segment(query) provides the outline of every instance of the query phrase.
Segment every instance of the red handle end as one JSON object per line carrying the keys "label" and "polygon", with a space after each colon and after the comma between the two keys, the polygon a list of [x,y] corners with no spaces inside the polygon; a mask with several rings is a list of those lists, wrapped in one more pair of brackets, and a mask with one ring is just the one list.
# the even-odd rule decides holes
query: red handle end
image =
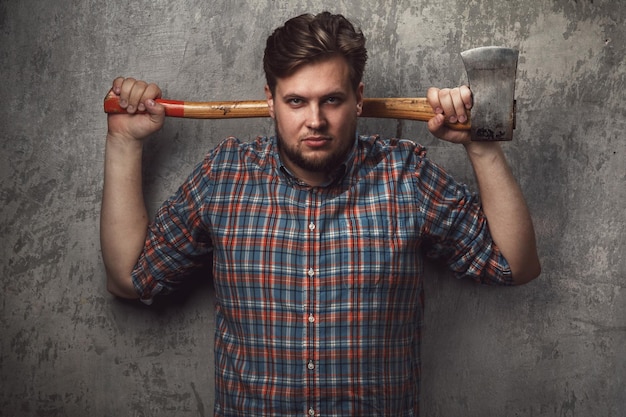
{"label": "red handle end", "polygon": [[[176,100],[156,99],[155,101],[165,107],[165,115],[171,117],[185,117],[184,112],[185,102]],[[122,108],[119,103],[119,97],[114,93],[111,90],[104,99],[104,112],[110,114],[127,114],[126,109]],[[146,113],[145,112],[137,112],[136,114]]]}
{"label": "red handle end", "polygon": [[119,102],[119,97],[115,95],[111,90],[107,95],[104,100],[104,113],[122,114],[126,114],[126,110],[120,107]]}

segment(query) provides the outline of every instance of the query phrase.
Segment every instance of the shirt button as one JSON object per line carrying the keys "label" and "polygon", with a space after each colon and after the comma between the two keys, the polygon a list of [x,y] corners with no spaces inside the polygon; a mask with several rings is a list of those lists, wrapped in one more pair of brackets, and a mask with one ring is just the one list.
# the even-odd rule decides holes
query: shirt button
{"label": "shirt button", "polygon": [[315,369],[315,365],[313,361],[311,360],[310,360],[307,365],[307,367],[310,371],[311,370]]}
{"label": "shirt button", "polygon": [[308,227],[311,231],[315,230],[316,227],[314,223],[310,223]]}
{"label": "shirt button", "polygon": [[308,275],[309,277],[313,277],[315,274],[314,270],[312,268],[308,270]]}
{"label": "shirt button", "polygon": [[314,318],[313,314],[310,314],[308,318],[308,320],[310,323],[314,323],[315,321],[315,316]]}
{"label": "shirt button", "polygon": [[315,410],[312,408],[311,407],[308,411],[308,414],[311,416],[315,416]]}

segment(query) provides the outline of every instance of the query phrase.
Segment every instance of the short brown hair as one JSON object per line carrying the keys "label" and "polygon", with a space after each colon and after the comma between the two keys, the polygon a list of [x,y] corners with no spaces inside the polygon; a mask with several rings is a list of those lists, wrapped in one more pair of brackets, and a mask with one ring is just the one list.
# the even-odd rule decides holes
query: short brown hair
{"label": "short brown hair", "polygon": [[305,14],[290,19],[282,26],[276,29],[267,39],[263,62],[267,85],[274,94],[277,79],[291,75],[302,65],[312,63],[335,56],[341,56],[348,62],[352,87],[356,90],[362,79],[367,57],[367,52],[365,46],[365,38],[360,29],[356,29],[344,16],[338,14],[334,15],[328,12],[323,12],[317,15]]}

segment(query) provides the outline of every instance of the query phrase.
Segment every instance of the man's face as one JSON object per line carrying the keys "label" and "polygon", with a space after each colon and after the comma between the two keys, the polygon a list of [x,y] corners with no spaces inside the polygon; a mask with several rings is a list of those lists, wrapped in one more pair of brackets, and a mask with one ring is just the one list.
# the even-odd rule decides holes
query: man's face
{"label": "man's face", "polygon": [[350,82],[348,65],[343,57],[333,57],[319,62],[302,66],[293,74],[287,77],[278,79],[273,96],[267,85],[265,90],[271,115],[275,120],[279,151],[283,164],[300,179],[311,185],[320,185],[328,178],[328,174],[342,163],[354,144],[357,117],[361,112],[363,97],[363,83],[354,91]]}

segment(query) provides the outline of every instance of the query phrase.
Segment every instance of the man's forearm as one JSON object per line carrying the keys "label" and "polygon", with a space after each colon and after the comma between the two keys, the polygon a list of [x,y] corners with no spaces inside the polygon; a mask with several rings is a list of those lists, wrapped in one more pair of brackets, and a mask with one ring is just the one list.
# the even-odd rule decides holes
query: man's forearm
{"label": "man's forearm", "polygon": [[535,235],[532,220],[525,199],[517,182],[513,176],[499,143],[487,143],[473,142],[465,145],[477,179],[483,209],[487,218],[490,231],[495,242],[510,265],[514,282],[518,284],[522,284],[535,278],[539,275],[541,268],[537,253]]}
{"label": "man's forearm", "polygon": [[128,298],[137,298],[138,295],[134,289],[131,280],[132,269],[140,255],[144,244],[148,223],[147,214],[143,197],[141,168],[142,148],[141,141],[125,142],[107,136],[105,159],[105,172],[100,224],[100,231],[102,254],[107,274],[107,287],[110,292],[118,296]]}

